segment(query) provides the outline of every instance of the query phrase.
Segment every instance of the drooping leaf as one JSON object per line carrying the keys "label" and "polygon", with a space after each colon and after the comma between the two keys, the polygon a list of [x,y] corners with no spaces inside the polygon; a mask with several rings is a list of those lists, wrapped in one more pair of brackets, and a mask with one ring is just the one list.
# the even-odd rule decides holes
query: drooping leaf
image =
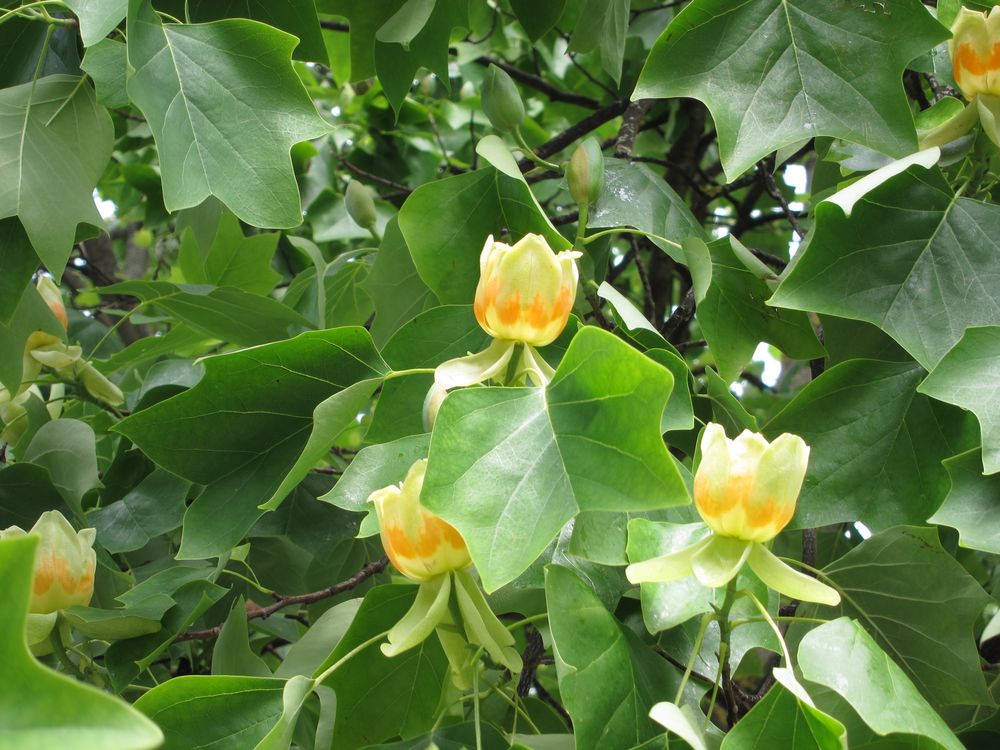
{"label": "drooping leaf", "polygon": [[213,194],[243,220],[254,226],[288,228],[301,224],[301,208],[289,150],[295,143],[322,135],[327,130],[291,66],[289,58],[296,44],[293,36],[252,20],[233,19],[207,24],[161,24],[148,0],[129,0],[129,64],[134,70],[127,85],[131,101],[144,113],[159,150],[165,207],[170,211],[196,206]]}
{"label": "drooping leaf", "polygon": [[306,445],[317,404],[359,381],[380,377],[386,369],[363,328],[347,328],[303,334],[295,339],[206,359],[206,374],[194,388],[137,413],[115,426],[163,468],[207,487],[186,512],[180,556],[194,559],[221,554],[235,546],[261,513],[258,506],[273,494]]}
{"label": "drooping leaf", "polygon": [[90,425],[80,420],[64,418],[47,422],[36,433],[24,453],[23,460],[48,469],[52,482],[69,506],[79,513],[84,494],[98,484],[98,470],[94,432]]}
{"label": "drooping leaf", "polygon": [[777,683],[725,737],[721,750],[750,750],[763,747],[781,748],[785,750],[845,750],[847,746],[845,728],[840,722],[797,698],[794,694]]}
{"label": "drooping leaf", "polygon": [[492,591],[522,573],[556,536],[560,528],[580,510],[648,510],[687,502],[688,494],[659,434],[660,417],[673,383],[670,373],[610,334],[589,326],[575,336],[551,383],[544,390],[525,388],[478,388],[450,393],[436,419],[421,502],[453,524],[465,538],[487,591]]}
{"label": "drooping leaf", "polygon": [[947,33],[917,0],[899,0],[887,6],[845,8],[835,3],[814,3],[809,0],[762,0],[735,6],[727,0],[695,0],[677,16],[652,48],[632,98],[691,97],[705,102],[716,123],[722,163],[730,182],[760,159],[778,149],[823,134],[861,144],[898,158],[916,150],[915,129],[900,78],[909,61],[947,38]]}
{"label": "drooping leaf", "polygon": [[634,746],[660,733],[660,729],[649,717],[649,709],[664,695],[674,695],[678,678],[665,661],[657,656],[607,610],[589,587],[570,569],[555,564],[546,567],[545,586],[561,696],[573,720],[577,748],[583,750],[614,749]]}
{"label": "drooping leaf", "polygon": [[4,272],[0,277],[0,325],[8,324],[15,312],[24,292],[27,288],[33,274],[37,269],[38,261],[30,242],[18,219],[12,217],[0,220],[0,247],[4,248],[1,258],[4,265]]}
{"label": "drooping leaf", "polygon": [[112,39],[103,39],[87,49],[80,67],[94,80],[97,102],[111,108],[126,108],[130,104],[126,90],[127,68],[127,51],[125,43]]}
{"label": "drooping leaf", "polygon": [[626,35],[628,29],[630,0],[583,0],[576,25],[569,46],[570,51],[586,53],[599,48],[603,70],[617,83],[620,83]]}
{"label": "drooping leaf", "polygon": [[[897,527],[874,536],[823,569],[824,576],[843,593],[837,612],[854,618],[894,660],[928,701],[937,708],[953,704],[987,705],[991,702],[980,665],[973,629],[988,599],[980,585],[941,547],[936,530],[917,527]],[[820,608],[821,616],[829,616],[829,608]],[[815,605],[807,605],[803,610],[816,611]]]}
{"label": "drooping leaf", "polygon": [[565,8],[567,0],[555,0],[542,4],[536,3],[531,0],[511,0],[511,8],[532,41],[536,41],[555,26]]}
{"label": "drooping leaf", "polygon": [[950,526],[958,530],[961,545],[1000,555],[1000,503],[996,502],[1000,494],[1000,475],[984,476],[980,449],[974,449],[943,461],[951,481],[951,487],[944,501],[928,522]]}
{"label": "drooping leaf", "polygon": [[890,363],[871,360],[851,360],[831,368],[809,384],[765,426],[764,433],[772,438],[785,431],[801,436],[811,448],[809,465],[792,527],[796,528],[815,527],[838,522],[859,520],[875,531],[902,523],[923,524],[947,494],[948,480],[940,461],[977,444],[974,427],[960,410],[940,404],[915,392],[924,372],[914,363]]}
{"label": "drooping leaf", "polygon": [[221,287],[235,287],[256,294],[267,295],[282,278],[271,266],[271,259],[274,254],[279,237],[278,233],[263,233],[245,237],[238,221],[233,214],[224,214],[219,221],[217,233],[211,246],[205,249],[200,246],[193,231],[186,231],[181,242],[178,261],[185,280],[191,284],[210,284]]}
{"label": "drooping leaf", "polygon": [[43,467],[21,461],[6,466],[0,472],[0,528],[16,525],[26,530],[32,527],[42,512],[49,510],[58,510],[68,517],[71,512],[56,488],[47,469]]}
{"label": "drooping leaf", "polygon": [[[46,24],[24,18],[8,17],[0,27],[0,88],[7,88],[34,80],[40,57],[49,30]],[[39,77],[57,74],[80,76],[80,58],[78,48],[78,35],[73,28],[61,26],[53,30]],[[11,7],[12,0],[6,3],[0,2],[0,7]]]}
{"label": "drooping leaf", "polygon": [[216,675],[228,675],[270,678],[272,673],[260,656],[251,649],[248,643],[248,628],[246,604],[244,598],[238,596],[219,634],[212,651],[211,674]]}
{"label": "drooping leaf", "polygon": [[31,590],[33,562],[38,539],[29,537],[0,540],[0,588],[5,594],[5,604],[0,620],[0,657],[4,665],[4,677],[0,682],[0,725],[3,729],[0,745],[21,750],[47,750],[55,746],[69,750],[89,750],[95,747],[113,747],[122,750],[152,750],[160,745],[162,734],[157,727],[127,704],[99,689],[43,667],[28,653],[23,632]]}
{"label": "drooping leaf", "polygon": [[857,201],[847,217],[839,206],[826,200],[816,207],[816,229],[806,250],[770,300],[770,304],[862,320],[875,324],[892,337],[926,369],[932,369],[971,326],[996,324],[1000,297],[996,257],[1000,249],[995,239],[1000,231],[1000,207],[955,195],[940,171],[914,167],[890,179]]}
{"label": "drooping leaf", "polygon": [[51,75],[31,83],[0,90],[0,164],[4,165],[4,178],[0,185],[0,218],[18,217],[39,259],[54,276],[60,278],[78,232],[78,226],[103,227],[103,222],[93,201],[93,191],[111,155],[113,135],[111,120],[106,111],[96,103],[93,90],[79,78],[66,75]]}
{"label": "drooping leaf", "polygon": [[900,668],[860,625],[845,616],[815,628],[802,641],[798,650],[798,664],[806,680],[818,683],[840,694],[877,734],[884,735],[898,733],[922,737],[947,750],[962,750],[962,745],[943,720],[927,703]]}
{"label": "drooping leaf", "polygon": [[917,389],[922,393],[970,411],[976,415],[981,428],[984,470],[986,474],[1000,473],[1000,326],[967,328],[961,339],[939,362]]}
{"label": "drooping leaf", "polygon": [[88,513],[88,522],[98,530],[98,541],[111,553],[130,551],[141,548],[159,535],[177,528],[181,523],[185,509],[185,502],[191,483],[162,469],[155,469],[121,499]]}
{"label": "drooping leaf", "polygon": [[67,0],[66,5],[72,10],[79,20],[84,46],[89,47],[98,43],[102,40],[125,19],[129,0]]}

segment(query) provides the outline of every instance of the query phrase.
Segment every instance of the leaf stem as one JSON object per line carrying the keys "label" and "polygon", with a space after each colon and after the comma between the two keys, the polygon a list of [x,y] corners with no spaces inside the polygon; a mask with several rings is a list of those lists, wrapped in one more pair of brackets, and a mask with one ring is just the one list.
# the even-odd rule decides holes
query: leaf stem
{"label": "leaf stem", "polygon": [[316,686],[320,685],[337,669],[352,658],[374,644],[385,638],[390,631],[386,630],[368,639],[349,651],[342,657],[329,667],[313,680],[313,690]]}
{"label": "leaf stem", "polygon": [[727,585],[723,602],[718,614],[718,619],[720,632],[719,659],[719,675],[723,691],[726,698],[728,723],[730,727],[734,725],[738,717],[735,695],[732,680],[730,658],[730,642],[732,627],[729,618],[732,607],[738,596],[735,576]]}
{"label": "leaf stem", "polygon": [[693,670],[694,663],[700,653],[702,644],[709,625],[716,617],[716,613],[710,612],[704,615],[701,621],[686,668],[676,694],[674,701],[676,705],[680,706],[684,690]]}
{"label": "leaf stem", "polygon": [[548,613],[544,612],[536,615],[524,618],[508,625],[506,627],[509,632],[519,628],[535,622],[548,619]]}
{"label": "leaf stem", "polygon": [[537,166],[558,171],[562,171],[562,167],[558,164],[553,163],[539,157],[535,154],[533,150],[527,143],[519,127],[513,129],[513,134],[518,144],[522,150],[525,158],[532,162]]}
{"label": "leaf stem", "polygon": [[[37,1],[25,4],[12,9],[4,13],[0,14],[0,25],[15,16],[27,17],[22,15],[23,11],[34,8],[52,4],[56,5],[65,6],[61,0],[35,0]],[[45,20],[44,15],[41,19]]]}
{"label": "leaf stem", "polygon": [[601,237],[613,234],[620,234],[625,233],[630,234],[634,234],[663,242],[668,244],[678,249],[683,249],[681,244],[656,234],[625,227],[627,228],[615,228],[604,230],[582,238],[581,242],[584,246]]}

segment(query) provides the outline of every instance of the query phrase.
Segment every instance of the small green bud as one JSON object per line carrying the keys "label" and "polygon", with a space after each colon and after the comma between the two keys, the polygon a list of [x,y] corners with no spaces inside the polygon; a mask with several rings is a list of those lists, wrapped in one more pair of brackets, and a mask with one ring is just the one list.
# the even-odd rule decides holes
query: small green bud
{"label": "small green bud", "polygon": [[495,65],[491,63],[485,77],[481,95],[482,109],[495,129],[503,132],[512,131],[518,127],[524,119],[525,115],[524,105],[514,82],[508,74]]}
{"label": "small green bud", "polygon": [[604,181],[604,159],[600,145],[595,138],[591,137],[581,143],[573,153],[567,169],[567,179],[571,196],[578,205],[589,205],[595,202],[601,194]]}
{"label": "small green bud", "polygon": [[363,228],[370,230],[374,228],[376,223],[376,209],[369,190],[362,184],[353,180],[348,184],[345,194],[346,209],[353,221]]}

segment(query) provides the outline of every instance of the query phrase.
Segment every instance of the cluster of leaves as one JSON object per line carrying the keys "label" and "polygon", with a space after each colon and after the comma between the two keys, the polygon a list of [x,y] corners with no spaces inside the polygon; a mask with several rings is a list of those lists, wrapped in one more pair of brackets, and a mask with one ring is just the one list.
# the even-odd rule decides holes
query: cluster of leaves
{"label": "cluster of leaves", "polygon": [[[900,0],[548,0],[268,0],[0,0],[0,383],[13,394],[22,384],[22,350],[33,331],[61,331],[30,283],[40,268],[60,279],[71,307],[68,337],[127,397],[120,411],[69,382],[62,398],[50,372],[29,402],[17,443],[0,447],[0,526],[29,526],[48,508],[97,530],[98,572],[93,605],[63,610],[59,648],[38,663],[23,644],[34,542],[0,542],[0,747],[167,748],[628,748],[688,744],[696,748],[995,747],[1000,726],[996,608],[1000,546],[1000,231],[995,147],[977,132],[900,163],[957,103],[946,42],[959,0]],[[779,600],[748,573],[738,583],[763,601],[763,612],[690,581],[630,586],[623,565],[682,547],[692,539],[690,487],[698,434],[708,421],[773,436],[792,431],[812,446],[809,468],[794,521],[774,549],[813,568],[843,595],[838,609]],[[386,564],[366,499],[429,456],[423,503],[462,532],[492,606],[515,634],[526,668],[517,676],[486,662],[473,692],[456,689],[437,640],[389,659],[376,646],[416,595]],[[471,310],[484,238],[516,239],[529,231],[585,252],[575,313],[562,336],[541,352],[557,372],[548,388],[473,387],[449,394],[429,434],[421,412],[437,364],[487,346]],[[535,167],[537,158],[564,164],[582,137],[596,136],[606,154],[604,191],[581,219],[560,170]],[[523,147],[497,138],[477,95],[491,63],[512,76],[526,104]],[[376,193],[376,227],[367,232],[349,218],[343,197],[350,179]],[[697,632],[718,607],[730,617]]]}

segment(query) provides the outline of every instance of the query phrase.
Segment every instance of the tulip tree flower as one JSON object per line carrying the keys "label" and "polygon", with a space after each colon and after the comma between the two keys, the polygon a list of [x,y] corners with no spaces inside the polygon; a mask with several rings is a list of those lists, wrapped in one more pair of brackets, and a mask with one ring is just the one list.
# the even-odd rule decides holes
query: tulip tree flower
{"label": "tulip tree flower", "polygon": [[[40,537],[35,556],[32,589],[26,631],[28,644],[36,654],[41,655],[49,651],[46,641],[56,623],[58,611],[73,606],[88,606],[93,596],[96,564],[96,553],[93,546],[97,531],[90,527],[77,532],[65,517],[57,510],[43,512],[29,532]],[[0,539],[24,536],[25,532],[16,525],[0,531]]]}
{"label": "tulip tree flower", "polygon": [[426,458],[413,464],[402,484],[374,491],[368,499],[375,505],[383,545],[392,564],[401,573],[420,585],[412,607],[388,633],[388,641],[380,647],[385,656],[395,656],[420,644],[435,631],[449,660],[454,681],[459,687],[470,688],[473,670],[478,666],[471,660],[477,648],[481,647],[495,663],[505,666],[512,672],[520,672],[522,665],[513,638],[489,607],[475,580],[466,570],[472,564],[465,541],[454,527],[421,506],[419,500],[427,464]]}
{"label": "tulip tree flower", "polygon": [[542,235],[527,234],[512,246],[494,240],[491,234],[487,239],[480,258],[481,274],[474,301],[474,312],[479,325],[495,339],[484,352],[450,360],[437,367],[435,383],[443,388],[472,385],[491,379],[503,379],[512,374],[513,382],[522,382],[526,376],[539,386],[547,384],[555,372],[534,349],[553,342],[564,330],[574,302],[579,275],[575,260],[581,255],[577,250],[554,253]]}
{"label": "tulip tree flower", "polygon": [[[1000,6],[995,6],[987,13],[961,7],[951,28],[952,36],[948,44],[953,66],[953,76],[965,98],[971,102],[964,112],[952,119],[964,127],[972,127],[976,111],[984,131],[995,144],[1000,145]],[[956,127],[951,125],[950,130],[954,131]]]}
{"label": "tulip tree flower", "polygon": [[791,520],[808,462],[809,448],[801,438],[786,432],[769,444],[760,434],[745,431],[734,440],[728,439],[721,425],[713,423],[706,427],[701,442],[701,460],[695,476],[694,493],[697,510],[713,533],[688,547],[659,557],[629,565],[625,573],[632,583],[667,582],[693,575],[704,586],[719,587],[728,584],[745,564],[769,587],[793,598],[834,606],[840,602],[840,596],[834,589],[791,568],[774,555],[766,546]]}

